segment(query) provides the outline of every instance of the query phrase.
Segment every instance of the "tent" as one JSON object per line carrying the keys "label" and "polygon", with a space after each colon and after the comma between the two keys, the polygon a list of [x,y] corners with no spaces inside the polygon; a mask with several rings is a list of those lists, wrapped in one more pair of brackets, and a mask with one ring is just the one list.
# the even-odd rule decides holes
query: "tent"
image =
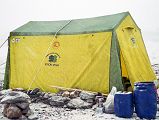
{"label": "tent", "polygon": [[141,35],[141,31],[132,18],[128,11],[118,14],[84,19],[53,21],[32,21],[11,32],[9,38],[9,45],[7,61],[4,84],[4,88],[21,88],[28,89],[39,88],[44,91],[56,92],[56,88],[51,86],[80,89],[97,92],[107,93],[111,90],[112,86],[116,86],[118,90],[123,90],[123,82],[122,78],[126,78],[130,80],[131,85],[133,86],[135,82],[139,82],[152,81],[156,79],[156,77],[152,70],[148,55]]}

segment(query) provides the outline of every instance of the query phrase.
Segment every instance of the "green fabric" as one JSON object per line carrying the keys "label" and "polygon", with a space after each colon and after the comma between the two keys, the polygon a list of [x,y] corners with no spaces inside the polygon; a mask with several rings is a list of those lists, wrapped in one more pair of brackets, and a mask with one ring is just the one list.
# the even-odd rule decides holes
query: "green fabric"
{"label": "green fabric", "polygon": [[[9,87],[9,81],[10,67],[10,51],[8,46],[7,62],[6,63],[5,73],[3,85],[3,89],[8,89]],[[9,39],[8,42],[9,44]]]}
{"label": "green fabric", "polygon": [[116,90],[123,90],[122,77],[121,73],[120,58],[120,52],[119,45],[117,39],[116,34],[114,31],[113,33],[111,46],[110,59],[110,78],[109,82],[110,81],[109,85],[110,87],[109,89],[111,90],[113,85],[114,86],[118,89]]}
{"label": "green fabric", "polygon": [[[58,32],[60,33],[57,34],[78,34],[100,32],[104,31],[108,31],[113,30],[113,28],[119,24],[120,24],[121,20],[124,20],[122,19],[126,17],[125,16],[129,15],[129,12],[125,12],[121,13],[112,15],[97,17],[84,19],[80,19],[72,20],[65,28]],[[42,35],[53,35],[61,28],[69,22],[69,20],[64,20],[62,21],[32,21],[15,30],[11,32],[11,36],[17,36]]]}

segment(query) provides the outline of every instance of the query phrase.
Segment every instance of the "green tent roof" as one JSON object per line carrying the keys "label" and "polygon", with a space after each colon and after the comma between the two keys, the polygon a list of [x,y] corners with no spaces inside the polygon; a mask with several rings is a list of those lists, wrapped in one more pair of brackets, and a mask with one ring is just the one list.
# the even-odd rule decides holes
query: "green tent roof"
{"label": "green tent roof", "polygon": [[[30,35],[54,35],[60,28],[61,30],[57,33],[60,34],[74,34],[91,33],[105,31],[109,31],[116,27],[118,25],[119,25],[122,20],[128,15],[129,15],[129,12],[125,12],[117,14],[104,16],[91,18],[81,19],[70,20],[54,21],[31,21],[22,26],[11,32],[11,35],[15,36]],[[64,29],[61,29],[62,28]]]}

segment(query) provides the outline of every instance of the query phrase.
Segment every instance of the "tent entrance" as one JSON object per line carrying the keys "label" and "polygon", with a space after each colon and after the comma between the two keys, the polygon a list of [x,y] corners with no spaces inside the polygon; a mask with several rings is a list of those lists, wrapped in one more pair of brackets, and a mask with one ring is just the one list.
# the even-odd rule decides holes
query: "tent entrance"
{"label": "tent entrance", "polygon": [[124,87],[124,91],[132,91],[132,87],[129,79],[127,70],[124,59],[121,51],[120,54],[121,67],[122,81]]}

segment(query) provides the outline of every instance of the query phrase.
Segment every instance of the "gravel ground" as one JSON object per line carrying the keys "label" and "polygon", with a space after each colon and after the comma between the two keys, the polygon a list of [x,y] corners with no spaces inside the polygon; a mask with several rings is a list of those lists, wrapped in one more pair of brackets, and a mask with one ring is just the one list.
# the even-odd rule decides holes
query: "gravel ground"
{"label": "gravel ground", "polygon": [[[31,103],[30,106],[31,109],[34,114],[35,115],[31,115],[35,118],[36,116],[38,119],[39,120],[107,120],[105,119],[109,120],[113,119],[118,120],[128,120],[128,119],[124,118],[120,118],[118,117],[113,114],[96,114],[94,110],[90,109],[80,110],[82,109],[73,110],[65,108],[61,108],[51,107],[50,106],[43,103]],[[3,107],[1,104],[0,106],[0,119],[3,120],[10,120],[6,118],[1,114],[2,112]],[[133,117],[129,119],[129,120],[138,120],[140,119],[136,116],[135,112],[133,116]],[[159,119],[159,111],[158,111],[156,119],[157,120]]]}

